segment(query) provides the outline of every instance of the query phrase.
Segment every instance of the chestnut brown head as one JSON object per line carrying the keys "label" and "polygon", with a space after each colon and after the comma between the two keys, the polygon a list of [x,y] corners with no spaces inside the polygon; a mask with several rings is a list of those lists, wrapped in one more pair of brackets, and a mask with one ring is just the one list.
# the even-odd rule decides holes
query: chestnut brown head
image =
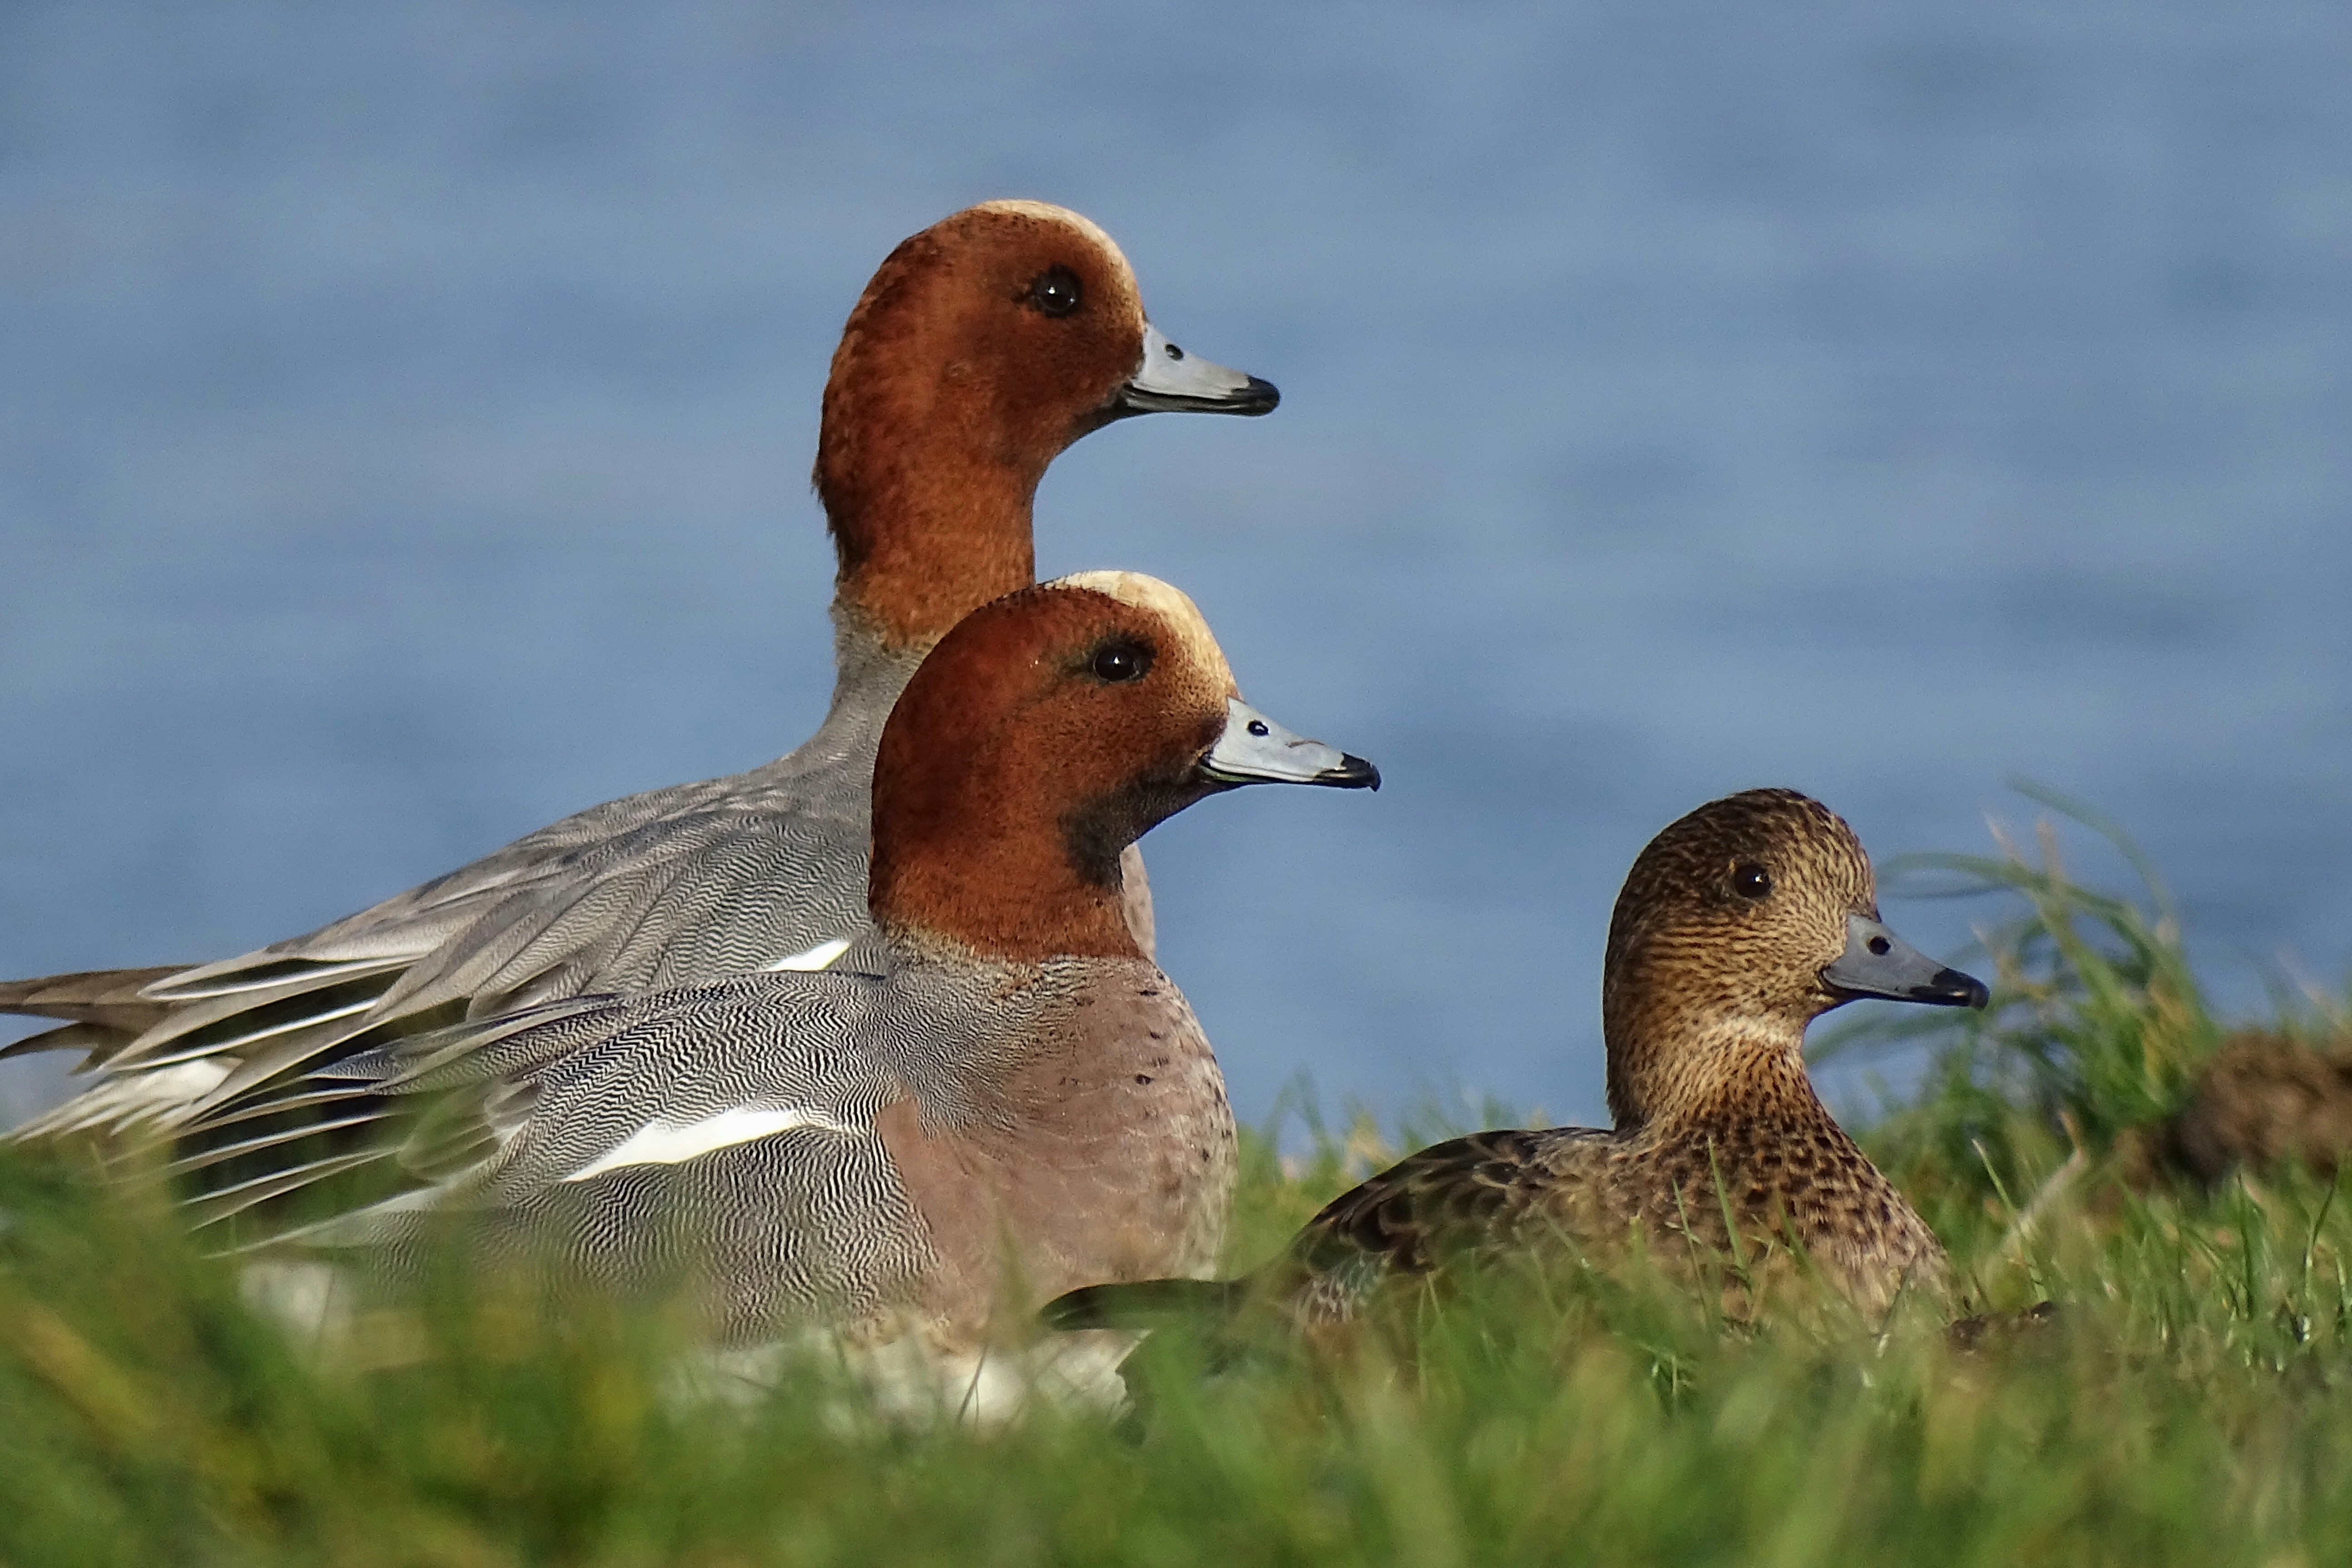
{"label": "chestnut brown head", "polygon": [[1206,795],[1256,781],[1376,788],[1378,773],[1361,760],[1290,734],[1242,702],[1222,651],[1190,599],[1166,584],[1136,574],[1091,572],[1008,595],[966,617],[926,658],[891,713],[877,757],[870,895],[874,916],[884,926],[944,937],[982,952],[1026,960],[1061,954],[1139,955],[1119,908],[1119,853],[1150,826]]}
{"label": "chestnut brown head", "polygon": [[1078,214],[1042,203],[1003,200],[962,210],[899,244],[875,274],[848,319],[825,389],[815,482],[835,539],[844,596],[892,644],[927,645],[976,605],[1031,581],[1030,502],[1051,460],[1080,437],[1124,415],[1163,408],[1263,414],[1278,400],[1272,385],[1188,355],[1149,327],[1132,269],[1108,234]]}

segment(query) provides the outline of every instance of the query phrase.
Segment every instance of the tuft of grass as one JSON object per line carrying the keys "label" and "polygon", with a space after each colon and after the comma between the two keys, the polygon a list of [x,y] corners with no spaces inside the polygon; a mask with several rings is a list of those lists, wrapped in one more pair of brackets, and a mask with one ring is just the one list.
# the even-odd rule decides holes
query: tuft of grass
{"label": "tuft of grass", "polygon": [[[680,1398],[674,1326],[659,1313],[578,1309],[557,1320],[487,1285],[453,1284],[406,1323],[400,1353],[376,1364],[297,1343],[243,1300],[233,1268],[195,1255],[169,1214],[137,1205],[52,1158],[9,1151],[0,1169],[0,1559],[12,1563],[2258,1563],[2334,1560],[2352,1522],[2352,1207],[2310,1180],[2061,1213],[2013,1259],[1984,1247],[1966,1259],[2005,1301],[2047,1290],[2063,1304],[2059,1322],[1957,1352],[1934,1325],[1906,1319],[1882,1333],[1830,1314],[1786,1314],[1739,1327],[1649,1281],[1528,1266],[1402,1309],[1411,1332],[1369,1337],[1346,1356],[1275,1356],[1211,1373],[1197,1345],[1150,1358],[1140,1420],[1047,1410],[994,1434],[885,1420],[819,1360],[784,1367],[772,1394],[740,1406]],[[1290,1198],[1263,1141],[1252,1156],[1257,1202]]]}
{"label": "tuft of grass", "polygon": [[1976,929],[1978,954],[1991,968],[1992,1003],[1983,1013],[1928,1011],[1826,1031],[1812,1053],[1818,1061],[1866,1051],[1927,1050],[1929,1061],[1918,1091],[1883,1118],[1871,1141],[1895,1175],[1916,1178],[1923,1213],[1940,1227],[1962,1223],[1961,1209],[1978,1209],[2011,1226],[2023,1218],[2041,1181],[2071,1160],[2076,1172],[2178,1112],[2227,1032],[2206,1002],[2184,947],[2179,913],[2154,867],[2116,824],[2086,805],[2033,784],[2019,784],[2020,791],[2108,842],[2142,879],[2137,896],[2092,889],[2071,879],[2053,821],[2038,821],[2029,845],[1996,825],[1997,855],[1916,854],[1889,862],[1881,882],[1893,897],[2002,900],[2002,916]]}

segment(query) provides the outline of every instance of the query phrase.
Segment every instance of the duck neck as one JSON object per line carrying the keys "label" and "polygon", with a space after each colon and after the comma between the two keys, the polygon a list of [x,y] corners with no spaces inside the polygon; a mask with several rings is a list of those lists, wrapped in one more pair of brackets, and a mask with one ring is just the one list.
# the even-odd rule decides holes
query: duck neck
{"label": "duck neck", "polygon": [[935,405],[919,414],[852,392],[828,389],[814,480],[836,549],[835,616],[887,652],[925,651],[972,609],[1034,581],[1032,503],[1047,462],[1010,444],[989,440],[983,423],[957,417],[958,409]]}
{"label": "duck neck", "polygon": [[[832,610],[835,630],[836,677],[826,716],[815,734],[790,755],[794,760],[833,765],[863,758],[862,767],[868,772],[889,712],[920,665],[929,645],[892,645],[856,610],[836,601]],[[860,795],[868,793],[861,777]]]}
{"label": "duck neck", "polygon": [[877,781],[869,892],[870,912],[903,954],[941,952],[1032,963],[1059,956],[1143,959],[1126,916],[1120,855],[1134,831],[1092,826],[1092,811],[1056,816],[1041,807],[1021,776],[995,777],[998,759],[983,754],[908,777]]}
{"label": "duck neck", "polygon": [[1802,1064],[1803,1020],[1753,1016],[1693,1016],[1688,1009],[1655,1005],[1638,1008],[1618,1005],[1604,993],[1608,1102],[1619,1131],[1706,1126],[1719,1121],[1789,1115],[1808,1119],[1826,1117]]}

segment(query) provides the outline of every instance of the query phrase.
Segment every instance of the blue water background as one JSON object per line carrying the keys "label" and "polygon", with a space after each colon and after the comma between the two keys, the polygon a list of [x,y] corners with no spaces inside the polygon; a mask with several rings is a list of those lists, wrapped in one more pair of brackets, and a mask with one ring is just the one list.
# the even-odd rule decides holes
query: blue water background
{"label": "blue water background", "polygon": [[[1435,5],[174,5],[86,3],[0,9],[0,973],[211,958],[312,927],[599,799],[762,761],[812,729],[827,689],[829,557],[805,480],[831,342],[866,274],[898,238],[971,200],[1024,194],[1078,206],[1123,241],[1157,320],[1183,345],[1277,381],[1286,401],[1270,420],[1140,419],[1087,439],[1052,471],[1038,504],[1041,569],[1143,568],[1194,594],[1260,707],[1381,763],[1379,797],[1265,789],[1206,803],[1150,838],[1166,963],[1211,1028],[1244,1115],[1307,1072],[1327,1106],[1470,1092],[1574,1119],[1601,1116],[1596,977],[1610,900],[1646,837],[1706,797],[1760,782],[1807,788],[1847,814],[1876,853],[1987,847],[1984,815],[2034,816],[2003,784],[2021,773],[2093,800],[2128,825],[2177,887],[2205,973],[2232,1007],[2259,1005],[2266,972],[2337,979],[2352,949],[2352,14],[2340,2]],[[1897,928],[1949,952],[1984,910],[1890,901]],[[19,1109],[58,1091],[48,1065],[0,1069]]]}

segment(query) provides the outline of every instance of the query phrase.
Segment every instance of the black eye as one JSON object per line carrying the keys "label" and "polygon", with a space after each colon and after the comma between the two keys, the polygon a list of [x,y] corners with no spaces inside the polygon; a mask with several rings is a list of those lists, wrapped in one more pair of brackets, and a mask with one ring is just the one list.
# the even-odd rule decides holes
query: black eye
{"label": "black eye", "polygon": [[1768,896],[1773,889],[1770,875],[1762,866],[1752,863],[1745,863],[1737,867],[1732,873],[1732,885],[1735,892],[1746,899],[1759,900]]}
{"label": "black eye", "polygon": [[1082,302],[1082,291],[1078,278],[1067,268],[1056,265],[1048,268],[1034,279],[1030,286],[1028,299],[1040,311],[1050,317],[1066,317],[1076,310]]}
{"label": "black eye", "polygon": [[1094,656],[1090,668],[1096,677],[1108,683],[1124,683],[1139,679],[1148,672],[1151,663],[1150,649],[1130,643],[1116,643],[1102,647]]}

